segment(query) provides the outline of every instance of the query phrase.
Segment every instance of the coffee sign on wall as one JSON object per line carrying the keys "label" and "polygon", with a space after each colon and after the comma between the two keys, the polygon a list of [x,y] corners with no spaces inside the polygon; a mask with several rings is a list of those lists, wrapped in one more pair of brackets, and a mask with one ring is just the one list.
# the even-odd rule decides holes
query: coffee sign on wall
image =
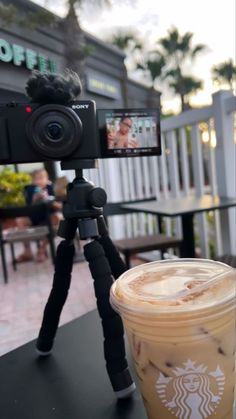
{"label": "coffee sign on wall", "polygon": [[56,72],[56,65],[55,61],[49,58],[43,54],[28,48],[24,48],[24,47],[18,44],[12,44],[5,40],[0,38],[0,62],[12,63],[17,66],[24,66],[30,70],[37,69],[41,72]]}

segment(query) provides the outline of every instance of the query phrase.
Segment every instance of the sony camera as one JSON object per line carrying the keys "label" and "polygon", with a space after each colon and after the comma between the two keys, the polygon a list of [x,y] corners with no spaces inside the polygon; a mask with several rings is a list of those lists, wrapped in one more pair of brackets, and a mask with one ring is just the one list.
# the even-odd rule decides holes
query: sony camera
{"label": "sony camera", "polygon": [[96,112],[96,103],[91,100],[76,100],[81,92],[81,84],[78,74],[68,69],[65,74],[45,74],[37,71],[33,72],[26,84],[26,93],[31,100],[27,105],[13,102],[0,105],[0,164],[28,163],[58,160],[65,162],[64,166],[69,167],[71,162],[82,160],[87,162],[94,161],[99,158],[126,157],[161,154],[160,131],[160,119],[159,110],[127,109],[100,110]]}
{"label": "sony camera", "polygon": [[160,126],[160,115],[158,109],[122,109],[96,110],[95,101],[75,100],[66,105],[62,104],[42,104],[32,103],[26,104],[12,103],[0,105],[0,164],[25,163],[38,162],[54,160],[66,161],[83,160],[94,160],[100,158],[146,156],[161,154]]}
{"label": "sony camera", "polygon": [[0,163],[2,164],[35,162],[51,160],[80,159],[93,159],[97,158],[99,153],[98,149],[95,101],[74,101],[70,105],[50,104],[41,105],[32,103],[28,104],[24,104],[12,103],[4,105],[0,105]]}

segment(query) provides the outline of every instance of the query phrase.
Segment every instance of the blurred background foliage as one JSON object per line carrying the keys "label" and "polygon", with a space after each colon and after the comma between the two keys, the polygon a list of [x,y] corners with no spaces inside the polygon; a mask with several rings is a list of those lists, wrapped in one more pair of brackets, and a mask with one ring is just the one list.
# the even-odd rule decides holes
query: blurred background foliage
{"label": "blurred background foliage", "polygon": [[0,207],[2,208],[10,206],[20,206],[25,204],[24,189],[26,185],[30,184],[32,180],[29,174],[24,172],[18,173],[14,172],[11,168],[4,168],[0,173]]}

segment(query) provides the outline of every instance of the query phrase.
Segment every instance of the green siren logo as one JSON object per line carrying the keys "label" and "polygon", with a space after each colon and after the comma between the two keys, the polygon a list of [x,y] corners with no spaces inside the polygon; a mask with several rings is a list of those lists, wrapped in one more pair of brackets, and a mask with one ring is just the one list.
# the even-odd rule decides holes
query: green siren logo
{"label": "green siren logo", "polygon": [[[216,367],[215,371],[207,372],[207,367],[203,365],[196,366],[196,362],[189,360],[185,363],[183,363],[184,368],[176,368],[172,370],[175,377],[166,377],[161,372],[156,383],[156,390],[162,402],[173,415],[179,419],[205,419],[212,415],[216,410],[222,397],[224,391],[225,377],[219,366]],[[168,401],[167,394],[172,396]]]}
{"label": "green siren logo", "polygon": [[41,72],[52,72],[52,73],[56,72],[56,65],[55,61],[54,61],[43,54],[28,48],[24,48],[23,46],[15,44],[11,44],[5,40],[0,38],[0,61],[7,63],[11,62],[16,66],[25,66],[29,70],[37,69]]}

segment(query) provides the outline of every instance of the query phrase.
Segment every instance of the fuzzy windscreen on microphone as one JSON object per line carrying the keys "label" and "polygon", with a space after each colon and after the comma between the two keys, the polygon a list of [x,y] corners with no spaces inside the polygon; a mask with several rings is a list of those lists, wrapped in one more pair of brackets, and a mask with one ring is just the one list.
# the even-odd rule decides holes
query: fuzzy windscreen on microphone
{"label": "fuzzy windscreen on microphone", "polygon": [[68,70],[64,75],[59,74],[41,73],[37,70],[32,73],[26,85],[26,91],[32,102],[43,104],[49,104],[53,103],[58,104],[66,104],[74,100],[78,97],[81,92],[81,84],[79,76],[74,72]]}

